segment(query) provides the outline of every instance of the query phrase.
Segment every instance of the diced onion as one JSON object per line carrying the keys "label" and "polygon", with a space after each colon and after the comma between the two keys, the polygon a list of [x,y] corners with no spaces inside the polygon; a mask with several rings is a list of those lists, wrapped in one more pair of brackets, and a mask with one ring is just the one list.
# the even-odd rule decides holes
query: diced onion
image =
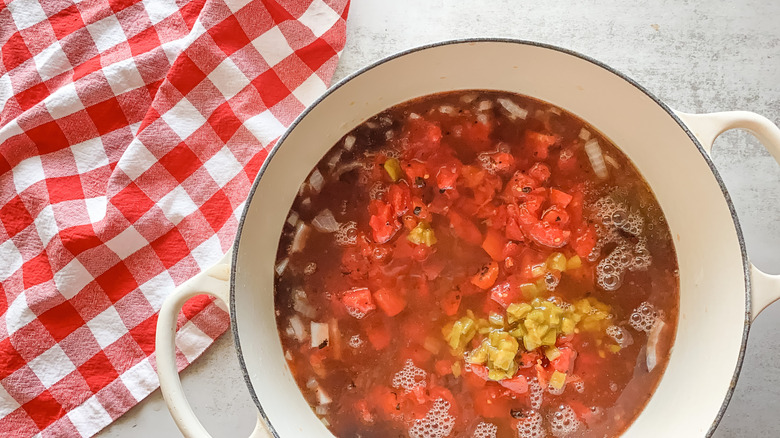
{"label": "diced onion", "polygon": [[474,93],[467,93],[469,94],[465,94],[460,97],[460,100],[465,103],[470,103],[474,101],[478,96]]}
{"label": "diced onion", "polygon": [[337,168],[333,173],[333,177],[337,179],[343,174],[353,170],[361,168],[363,165],[359,162],[350,162],[352,163],[347,163]]}
{"label": "diced onion", "polygon": [[344,147],[347,151],[351,151],[356,142],[356,140],[355,136],[351,135],[348,136],[344,138]]}
{"label": "diced onion", "polygon": [[289,320],[293,333],[296,339],[300,342],[304,342],[308,338],[308,334],[303,323],[302,319],[297,315],[293,315]]}
{"label": "diced onion", "polygon": [[318,405],[315,409],[315,413],[318,415],[326,415],[328,411],[328,409],[326,405]]}
{"label": "diced onion", "polygon": [[300,252],[305,247],[306,241],[311,230],[311,228],[302,221],[299,221],[296,227],[295,233],[291,247],[291,253]]}
{"label": "diced onion", "polygon": [[291,211],[288,217],[287,222],[289,224],[294,227],[298,222],[299,216],[297,212],[295,211]]}
{"label": "diced onion", "polygon": [[584,128],[582,128],[579,134],[579,138],[583,140],[583,141],[587,141],[589,140],[591,135],[589,131]]}
{"label": "diced onion", "polygon": [[328,404],[332,402],[332,400],[324,391],[320,386],[317,391],[317,393],[318,401],[320,405],[324,405]]}
{"label": "diced onion", "polygon": [[318,382],[313,378],[311,378],[307,381],[306,386],[309,389],[314,389],[318,387]]}
{"label": "diced onion", "polygon": [[312,173],[309,179],[309,183],[312,189],[318,194],[322,189],[324,184],[324,180],[323,176],[319,170],[315,168]]}
{"label": "diced onion", "polygon": [[276,265],[275,268],[276,273],[280,276],[283,274],[287,267],[289,262],[289,258],[285,258]]}
{"label": "diced onion", "polygon": [[293,302],[293,306],[294,310],[305,316],[310,319],[316,317],[316,311],[309,303],[305,291],[302,289],[296,289],[292,291]]}
{"label": "diced onion", "polygon": [[658,343],[660,336],[665,324],[660,318],[654,324],[649,333],[646,349],[646,363],[649,373],[657,366],[658,360],[657,361],[658,353]]}
{"label": "diced onion", "polygon": [[331,157],[328,162],[328,166],[331,170],[335,168],[335,167],[338,163],[341,157],[342,152],[341,150],[337,150]]}
{"label": "diced onion", "polygon": [[312,224],[317,231],[324,233],[331,233],[336,231],[339,229],[340,225],[335,219],[332,213],[329,209],[324,209],[312,220]]}
{"label": "diced onion", "polygon": [[449,105],[441,105],[439,109],[440,112],[446,114],[451,115],[455,113],[455,109],[453,106]]}
{"label": "diced onion", "polygon": [[415,113],[410,113],[409,115],[409,119],[420,119],[421,117],[421,116]]}
{"label": "diced onion", "polygon": [[503,98],[498,98],[497,101],[510,115],[512,119],[525,119],[528,114],[528,110],[524,109],[519,106],[513,101],[509,99]]}
{"label": "diced onion", "polygon": [[620,167],[619,163],[612,157],[609,155],[605,155],[604,158],[606,162],[606,163],[610,165],[616,169],[619,169]]}
{"label": "diced onion", "polygon": [[590,162],[595,173],[598,177],[603,179],[607,177],[608,175],[607,169],[601,147],[596,139],[591,139],[583,146],[588,156]]}
{"label": "diced onion", "polygon": [[329,340],[329,325],[326,323],[320,323],[312,321],[311,324],[311,348],[318,348],[324,343],[326,347]]}
{"label": "diced onion", "polygon": [[483,100],[479,102],[477,109],[480,111],[486,111],[492,108],[493,106],[493,102],[489,100]]}

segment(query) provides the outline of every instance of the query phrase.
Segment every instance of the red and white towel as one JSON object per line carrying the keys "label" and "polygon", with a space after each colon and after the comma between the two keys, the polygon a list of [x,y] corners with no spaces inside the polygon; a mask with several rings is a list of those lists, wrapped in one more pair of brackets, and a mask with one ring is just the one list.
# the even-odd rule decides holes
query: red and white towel
{"label": "red and white towel", "polygon": [[[327,88],[344,44],[348,0],[5,0],[0,13],[0,314],[0,436],[92,436],[157,388],[154,354],[156,315],[164,298],[179,284],[218,260],[231,244],[248,189],[274,141],[303,109]],[[180,369],[193,361],[230,325],[225,310],[205,297],[189,301],[180,317],[177,341]]]}

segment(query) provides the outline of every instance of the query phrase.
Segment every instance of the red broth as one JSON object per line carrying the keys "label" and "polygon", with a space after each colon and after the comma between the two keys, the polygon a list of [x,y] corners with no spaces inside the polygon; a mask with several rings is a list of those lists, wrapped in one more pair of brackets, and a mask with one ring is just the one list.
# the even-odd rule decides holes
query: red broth
{"label": "red broth", "polygon": [[278,251],[275,295],[277,323],[289,367],[310,406],[336,436],[485,437],[602,437],[620,435],[643,409],[665,369],[676,328],[679,295],[676,257],[669,231],[656,199],[631,162],[609,140],[578,118],[552,105],[523,96],[489,91],[462,91],[428,96],[390,108],[359,125],[328,152],[301,187],[284,228]]}

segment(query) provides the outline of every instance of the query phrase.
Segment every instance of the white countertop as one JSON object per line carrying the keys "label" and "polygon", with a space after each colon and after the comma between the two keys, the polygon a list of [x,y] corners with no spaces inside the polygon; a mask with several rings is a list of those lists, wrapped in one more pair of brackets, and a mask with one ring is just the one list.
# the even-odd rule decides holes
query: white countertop
{"label": "white countertop", "polygon": [[[689,112],[748,109],[762,114],[780,124],[780,17],[780,2],[769,0],[639,0],[619,2],[612,0],[391,0],[353,0],[349,16],[347,42],[335,80],[391,53],[422,44],[452,38],[495,36],[532,40],[561,46],[591,56],[627,74],[674,108]],[[728,132],[715,143],[714,160],[736,205],[751,260],[766,272],[780,274],[780,168],[751,136],[741,132]],[[734,397],[714,437],[755,436],[780,436],[780,418],[776,408],[780,399],[780,303],[762,313],[752,327],[744,366]],[[183,386],[204,426],[216,437],[247,437],[255,422],[256,410],[243,383],[230,333],[219,339],[196,363],[183,372]],[[158,390],[98,435],[102,438],[127,437],[167,437],[180,436]]]}

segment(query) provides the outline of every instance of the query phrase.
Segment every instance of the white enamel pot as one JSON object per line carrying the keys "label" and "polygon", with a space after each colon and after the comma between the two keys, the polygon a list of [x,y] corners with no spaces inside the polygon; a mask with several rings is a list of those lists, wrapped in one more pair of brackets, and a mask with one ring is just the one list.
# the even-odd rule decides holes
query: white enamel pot
{"label": "white enamel pot", "polygon": [[635,82],[603,64],[571,51],[536,43],[511,40],[481,39],[440,43],[403,52],[371,65],[335,85],[294,122],[266,160],[249,195],[232,252],[225,257],[224,263],[183,284],[162,306],[157,329],[157,364],[163,395],[178,426],[186,437],[209,437],[184,398],[174,362],[174,326],[181,305],[195,294],[208,293],[229,304],[233,335],[245,380],[258,409],[258,425],[253,436],[302,437],[332,436],[307,405],[287,366],[277,330],[274,309],[274,267],[278,238],[299,186],[316,163],[337,140],[367,118],[391,106],[423,95],[461,89],[507,90],[549,102],[575,114],[605,134],[633,161],[656,195],[672,233],[680,268],[680,316],[677,335],[667,370],[647,406],[623,436],[630,437],[700,437],[712,435],[729,401],[742,363],[750,324],[760,311],[780,296],[780,276],[763,274],[748,262],[739,223],[727,192],[709,156],[713,140],[728,129],[749,129],[780,162],[780,130],[764,117],[744,111],[695,115],[675,112]]}

